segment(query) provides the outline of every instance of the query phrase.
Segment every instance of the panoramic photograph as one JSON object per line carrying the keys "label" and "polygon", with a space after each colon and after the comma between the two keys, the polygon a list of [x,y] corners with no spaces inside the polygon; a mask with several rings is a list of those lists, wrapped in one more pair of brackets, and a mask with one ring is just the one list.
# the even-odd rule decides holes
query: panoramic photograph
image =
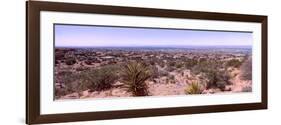
{"label": "panoramic photograph", "polygon": [[252,49],[253,39],[252,32],[232,31],[199,30],[185,29],[178,29],[158,28],[136,27],[99,26],[91,25],[54,24],[54,100],[81,99],[87,99],[131,97],[158,96],[182,96],[201,95],[224,94],[230,94],[252,92]]}

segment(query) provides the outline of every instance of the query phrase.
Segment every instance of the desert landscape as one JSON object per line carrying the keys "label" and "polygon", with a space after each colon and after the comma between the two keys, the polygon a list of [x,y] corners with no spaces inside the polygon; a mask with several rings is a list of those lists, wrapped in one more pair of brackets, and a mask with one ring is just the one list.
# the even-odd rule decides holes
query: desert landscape
{"label": "desert landscape", "polygon": [[232,31],[206,30],[179,29],[167,28],[159,28],[114,26],[80,25],[60,24],[55,24],[54,29],[54,100],[85,99],[137,97],[152,96],[182,96],[199,95],[228,94],[252,92],[252,47],[253,39],[252,32]]}
{"label": "desert landscape", "polygon": [[54,96],[55,100],[70,99],[101,98],[127,97],[150,96],[188,95],[199,94],[235,93],[252,91],[252,54],[250,46],[159,46],[117,47],[56,47],[55,52],[54,73],[55,83],[54,87],[55,91]]}

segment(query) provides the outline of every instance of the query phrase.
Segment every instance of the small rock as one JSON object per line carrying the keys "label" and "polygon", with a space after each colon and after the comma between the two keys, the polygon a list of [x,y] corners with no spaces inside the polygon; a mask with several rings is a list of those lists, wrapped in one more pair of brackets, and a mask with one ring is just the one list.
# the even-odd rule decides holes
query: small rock
{"label": "small rock", "polygon": [[107,97],[107,93],[105,92],[101,92],[94,97],[101,98]]}
{"label": "small rock", "polygon": [[90,90],[89,89],[85,91],[84,91],[81,93],[83,97],[84,96],[89,96],[90,94]]}
{"label": "small rock", "polygon": [[209,90],[203,90],[202,94],[214,94],[216,92],[212,89],[207,89]]}
{"label": "small rock", "polygon": [[122,85],[125,84],[118,81],[113,85],[119,86],[117,85]]}
{"label": "small rock", "polygon": [[79,98],[79,94],[77,93],[71,93],[73,94],[69,94],[62,97],[62,99],[78,99]]}
{"label": "small rock", "polygon": [[121,95],[122,93],[123,92],[118,89],[113,89],[115,90],[112,90],[111,94],[114,96]]}
{"label": "small rock", "polygon": [[231,87],[227,87],[223,90],[226,91],[231,91],[233,89]]}
{"label": "small rock", "polygon": [[98,95],[98,92],[96,91],[92,92],[91,92],[89,96],[92,97],[96,97],[94,96]]}
{"label": "small rock", "polygon": [[81,96],[80,99],[84,99],[89,97],[89,95],[85,96]]}

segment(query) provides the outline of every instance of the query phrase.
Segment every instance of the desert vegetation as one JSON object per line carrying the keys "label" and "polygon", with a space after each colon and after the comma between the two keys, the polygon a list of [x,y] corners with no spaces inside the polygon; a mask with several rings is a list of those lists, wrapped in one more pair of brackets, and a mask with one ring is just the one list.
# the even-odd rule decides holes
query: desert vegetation
{"label": "desert vegetation", "polygon": [[188,94],[201,94],[203,91],[203,89],[202,89],[200,84],[195,82],[193,82],[185,89],[185,93]]}
{"label": "desert vegetation", "polygon": [[227,93],[248,92],[252,92],[252,68],[251,49],[240,48],[230,49],[218,50],[218,48],[199,49],[179,48],[94,48],[55,48],[55,75],[55,99],[68,99],[91,98],[121,97],[144,96],[156,96],[179,95]]}
{"label": "desert vegetation", "polygon": [[148,94],[147,90],[147,86],[145,82],[145,81],[151,77],[150,71],[148,68],[148,67],[141,63],[133,62],[131,62],[124,66],[122,73],[122,77],[124,85],[128,90],[130,93],[131,91],[134,96],[147,96]]}

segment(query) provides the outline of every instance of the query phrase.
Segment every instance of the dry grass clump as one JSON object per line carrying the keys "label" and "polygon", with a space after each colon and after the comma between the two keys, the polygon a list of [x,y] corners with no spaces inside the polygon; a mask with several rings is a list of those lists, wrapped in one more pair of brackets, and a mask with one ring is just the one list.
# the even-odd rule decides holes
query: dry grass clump
{"label": "dry grass clump", "polygon": [[192,82],[191,85],[190,85],[185,89],[185,93],[188,94],[200,94],[204,91],[203,90],[201,86],[198,82]]}

